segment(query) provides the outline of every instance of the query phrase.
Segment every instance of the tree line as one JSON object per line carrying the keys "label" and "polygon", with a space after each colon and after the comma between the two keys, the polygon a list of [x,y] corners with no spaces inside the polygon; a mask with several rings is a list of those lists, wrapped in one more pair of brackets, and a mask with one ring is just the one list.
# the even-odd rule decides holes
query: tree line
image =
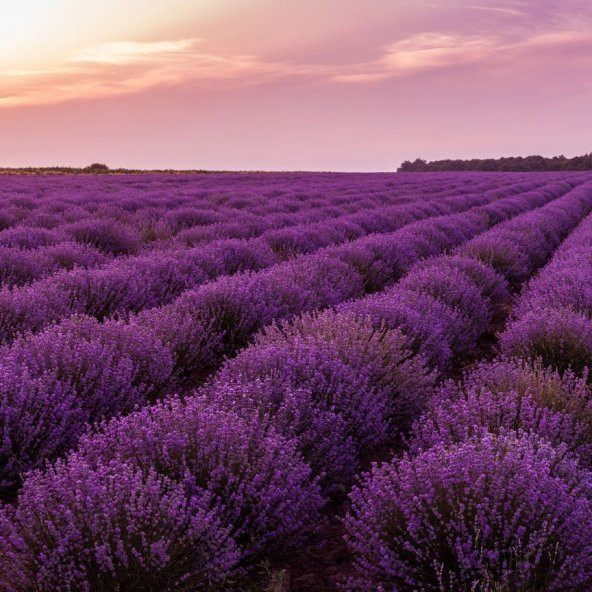
{"label": "tree line", "polygon": [[592,152],[584,155],[568,158],[563,155],[550,157],[544,157],[539,155],[482,159],[449,159],[429,161],[419,158],[414,161],[404,161],[397,170],[397,172],[425,172],[448,171],[506,171],[519,172],[542,171],[563,171],[592,170]]}

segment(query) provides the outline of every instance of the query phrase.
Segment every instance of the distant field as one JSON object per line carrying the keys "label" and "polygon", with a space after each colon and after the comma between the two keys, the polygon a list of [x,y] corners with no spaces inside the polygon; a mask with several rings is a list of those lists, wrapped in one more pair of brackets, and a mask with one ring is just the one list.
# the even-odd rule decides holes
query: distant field
{"label": "distant field", "polygon": [[592,172],[407,174],[283,173],[138,174],[98,175],[57,169],[0,175],[0,275],[0,569],[0,590],[325,591],[341,587],[358,592],[409,590],[485,592],[592,589],[592,397],[587,371],[592,362]]}

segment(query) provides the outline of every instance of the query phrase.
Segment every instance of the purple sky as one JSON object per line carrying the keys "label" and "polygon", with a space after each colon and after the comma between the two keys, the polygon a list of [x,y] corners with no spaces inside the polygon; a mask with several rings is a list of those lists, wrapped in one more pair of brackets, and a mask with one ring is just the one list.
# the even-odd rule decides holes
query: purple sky
{"label": "purple sky", "polygon": [[0,29],[0,165],[84,165],[96,160],[113,166],[233,169],[390,171],[406,158],[481,157],[538,153],[571,155],[592,151],[592,2],[577,0],[470,1],[458,0],[197,0],[105,0],[99,3],[82,0],[18,0],[4,8]]}

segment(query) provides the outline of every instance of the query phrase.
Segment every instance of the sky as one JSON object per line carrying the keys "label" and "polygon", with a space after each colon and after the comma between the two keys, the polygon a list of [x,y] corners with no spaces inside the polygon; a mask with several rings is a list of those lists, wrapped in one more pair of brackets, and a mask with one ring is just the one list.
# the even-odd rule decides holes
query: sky
{"label": "sky", "polygon": [[406,159],[468,158],[535,154],[572,156],[592,151],[592,1],[586,0],[119,0],[0,0],[0,166],[86,165],[98,161],[113,167],[287,170],[389,171]]}

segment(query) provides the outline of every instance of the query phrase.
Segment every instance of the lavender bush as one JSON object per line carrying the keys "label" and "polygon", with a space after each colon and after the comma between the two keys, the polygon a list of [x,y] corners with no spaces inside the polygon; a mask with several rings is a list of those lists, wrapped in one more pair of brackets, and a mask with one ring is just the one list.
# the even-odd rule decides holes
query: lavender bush
{"label": "lavender bush", "polygon": [[352,430],[347,418],[340,414],[339,410],[322,399],[318,390],[310,386],[295,386],[277,374],[249,380],[242,376],[233,379],[227,376],[204,389],[204,393],[218,408],[231,410],[248,420],[255,420],[262,426],[279,433],[295,442],[298,451],[311,468],[312,476],[319,479],[323,493],[328,494],[338,491],[351,481],[358,466],[359,449],[351,434]]}
{"label": "lavender bush", "polygon": [[129,229],[115,222],[110,222],[99,220],[85,220],[64,226],[64,232],[79,242],[89,244],[104,252],[115,255],[126,255],[135,253],[138,251],[140,244],[139,238]]}
{"label": "lavender bush", "polygon": [[[350,587],[365,590],[575,590],[591,588],[590,552],[590,395],[587,377],[591,300],[586,285],[592,241],[589,222],[572,231],[592,207],[589,173],[408,175],[238,174],[200,175],[109,175],[81,177],[3,177],[0,195],[0,492],[5,503],[0,509],[0,590],[241,590],[258,566],[282,566],[287,555],[300,553],[333,505],[368,461],[411,443],[409,454],[374,469],[352,493],[352,510],[345,522],[355,570]],[[529,360],[503,360],[477,366],[458,382],[435,383],[478,356],[507,312],[512,294],[552,257],[550,265],[524,288],[500,341],[502,350]]]}
{"label": "lavender bush", "polygon": [[244,421],[232,412],[225,411],[199,397],[192,397],[183,402],[173,399],[109,423],[98,433],[84,437],[81,447],[81,455],[93,464],[118,460],[132,463],[148,474],[153,470],[183,485],[189,494],[203,497],[239,546],[243,559],[253,562],[259,557],[295,546],[312,526],[322,503],[317,482],[311,475],[311,469],[301,458],[294,443],[255,421]]}
{"label": "lavender bush", "polygon": [[348,312],[370,319],[374,326],[384,325],[389,328],[397,328],[410,338],[410,345],[414,351],[421,353],[429,362],[431,366],[443,372],[450,366],[454,351],[458,351],[463,341],[463,329],[469,320],[459,311],[426,293],[405,290],[396,286],[375,295],[345,303],[338,308],[339,311]]}
{"label": "lavender bush", "polygon": [[569,374],[564,376],[545,368],[538,361],[533,364],[520,360],[500,360],[492,363],[484,363],[467,373],[462,381],[455,383],[450,381],[441,387],[435,397],[430,401],[429,408],[415,424],[411,448],[413,452],[427,449],[434,445],[459,443],[488,432],[495,433],[512,430],[534,432],[556,445],[565,444],[571,452],[577,453],[588,468],[592,459],[592,397],[585,380]]}
{"label": "lavender bush", "polygon": [[581,373],[592,364],[592,295],[588,278],[592,272],[592,217],[588,216],[562,245],[548,265],[530,282],[521,295],[513,312],[512,321],[500,337],[501,350],[508,355],[519,355],[532,358],[540,357],[544,363],[563,371],[570,368]]}
{"label": "lavender bush", "polygon": [[564,309],[544,309],[537,312],[531,312],[510,324],[500,337],[500,346],[503,353],[512,356],[520,356],[533,359],[540,358],[545,365],[563,371],[570,369],[580,373],[587,370],[592,364],[592,322],[587,316]]}
{"label": "lavender bush", "polygon": [[17,508],[0,509],[0,589],[13,592],[36,590],[76,592],[80,591],[129,590],[193,591],[222,589],[225,582],[238,574],[239,551],[216,515],[198,495],[188,498],[183,486],[160,476],[152,470],[146,474],[131,465],[114,461],[93,467],[79,457],[72,457],[65,463],[59,463],[47,472],[31,474],[19,495]]}
{"label": "lavender bush", "polygon": [[0,362],[0,412],[2,436],[0,451],[0,492],[13,487],[22,472],[38,466],[69,449],[86,429],[88,424],[121,413],[128,413],[138,405],[145,405],[171,386],[172,360],[168,351],[146,331],[139,328],[111,322],[101,325],[95,319],[75,317],[42,333],[21,338],[10,347],[3,349]]}
{"label": "lavender bush", "polygon": [[375,468],[352,493],[352,511],[345,521],[347,540],[354,557],[355,573],[350,589],[363,591],[399,591],[403,590],[466,591],[514,590],[571,591],[588,589],[591,584],[592,538],[591,473],[580,468],[563,447],[556,448],[533,436],[510,435],[490,436],[451,446],[437,445],[414,458],[407,457]]}

